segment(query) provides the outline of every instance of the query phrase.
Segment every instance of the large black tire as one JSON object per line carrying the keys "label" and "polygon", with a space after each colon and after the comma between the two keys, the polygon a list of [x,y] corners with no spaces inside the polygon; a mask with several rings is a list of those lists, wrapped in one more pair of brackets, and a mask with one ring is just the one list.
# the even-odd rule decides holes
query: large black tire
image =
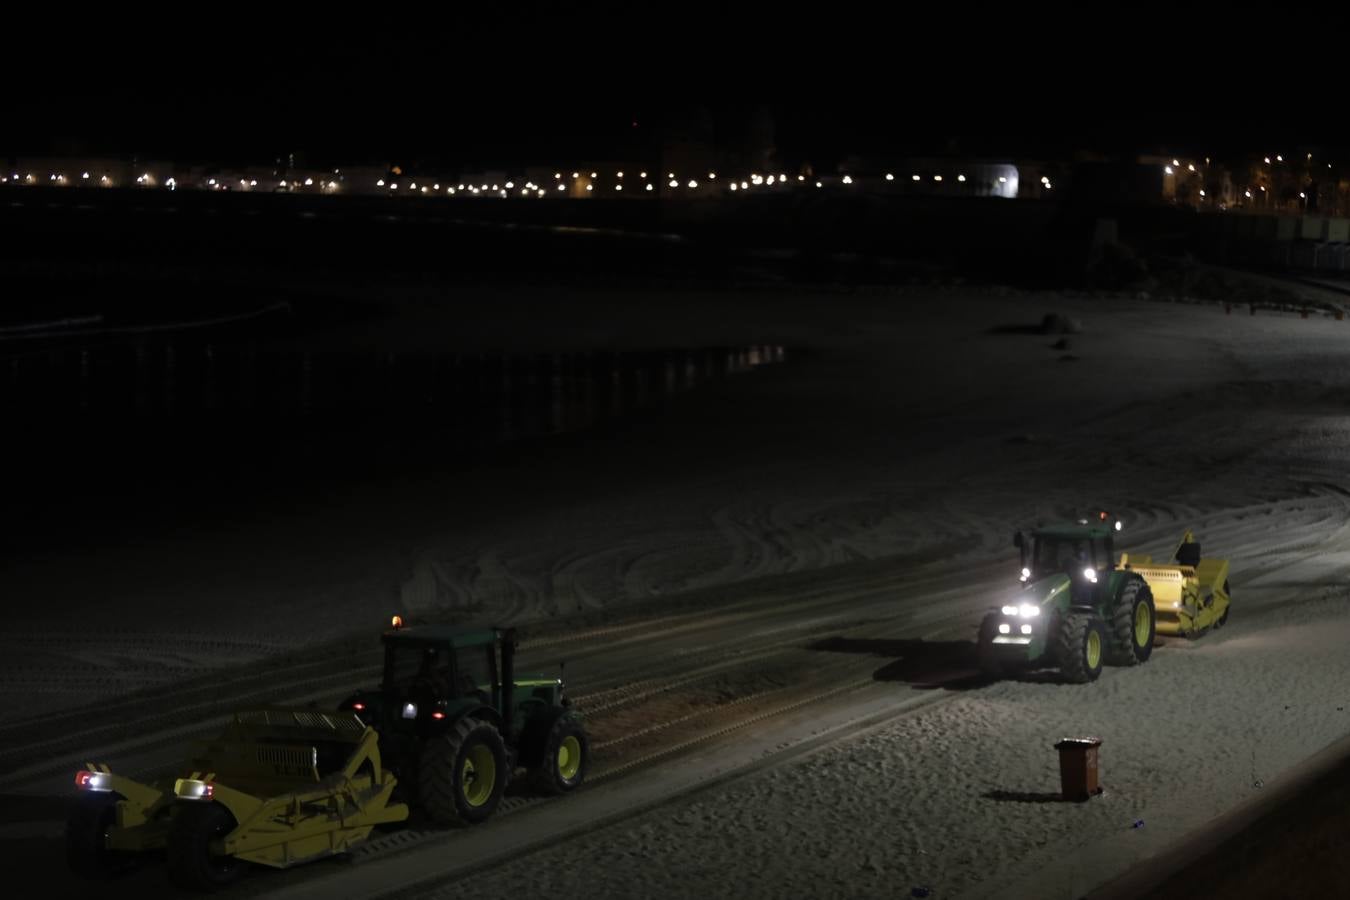
{"label": "large black tire", "polygon": [[445,732],[424,742],[418,767],[418,802],[424,813],[437,825],[472,824],[484,821],[494,813],[505,791],[511,773],[501,735],[492,724],[465,716]]}
{"label": "large black tire", "polygon": [[167,851],[168,874],[173,883],[182,888],[199,891],[208,891],[230,884],[243,874],[245,863],[232,856],[218,855],[211,850],[210,842],[223,838],[237,827],[234,817],[226,807],[216,802],[180,801],[176,807],[168,836]]}
{"label": "large black tire", "polygon": [[589,764],[589,741],[584,729],[574,715],[564,714],[556,717],[544,738],[538,764],[530,769],[530,784],[537,792],[549,795],[560,795],[576,789],[584,780]]}
{"label": "large black tire", "polygon": [[[1150,587],[1141,577],[1136,576],[1128,579],[1110,616],[1109,623],[1107,662],[1116,666],[1131,666],[1145,662],[1150,658],[1156,634],[1156,610]],[[1146,615],[1147,623],[1141,622]]]}
{"label": "large black tire", "polygon": [[71,871],[82,878],[99,879],[115,876],[132,868],[136,859],[133,854],[107,849],[106,837],[116,821],[116,804],[124,798],[115,793],[86,791],[80,793],[68,814],[65,834],[68,864]]}
{"label": "large black tire", "polygon": [[989,613],[982,621],[979,630],[977,648],[977,658],[981,672],[987,677],[994,679],[1002,678],[1005,673],[1005,667],[992,640],[997,634],[997,627],[1000,616],[996,613]]}
{"label": "large black tire", "polygon": [[[1094,615],[1084,612],[1068,612],[1061,617],[1056,638],[1056,655],[1064,678],[1073,683],[1088,683],[1096,680],[1101,672],[1106,641],[1105,629],[1101,621]],[[1093,639],[1095,635],[1095,650]]]}

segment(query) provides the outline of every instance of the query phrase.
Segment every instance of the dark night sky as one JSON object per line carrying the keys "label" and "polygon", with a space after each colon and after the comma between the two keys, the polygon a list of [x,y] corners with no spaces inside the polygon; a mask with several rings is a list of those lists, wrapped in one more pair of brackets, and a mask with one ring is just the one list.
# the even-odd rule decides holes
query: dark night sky
{"label": "dark night sky", "polygon": [[262,161],[295,150],[314,161],[528,161],[630,148],[657,134],[662,123],[705,108],[718,136],[732,134],[761,105],[773,112],[778,145],[787,156],[826,163],[850,152],[893,155],[939,153],[1052,154],[1079,148],[1125,152],[1154,149],[1217,155],[1250,149],[1347,146],[1346,116],[1330,63],[1256,58],[1235,50],[1204,55],[1180,44],[1174,30],[1145,28],[1111,42],[1112,29],[1095,31],[1091,41],[1032,29],[1019,33],[918,21],[873,28],[841,13],[836,34],[825,22],[803,25],[813,40],[789,42],[685,11],[633,23],[621,11],[573,13],[526,5],[512,20],[437,26],[395,16],[372,18],[367,34],[356,21],[335,35],[283,22],[276,27],[200,32],[184,26],[37,36],[2,63],[10,95],[0,155],[36,152],[129,152],[226,161]]}

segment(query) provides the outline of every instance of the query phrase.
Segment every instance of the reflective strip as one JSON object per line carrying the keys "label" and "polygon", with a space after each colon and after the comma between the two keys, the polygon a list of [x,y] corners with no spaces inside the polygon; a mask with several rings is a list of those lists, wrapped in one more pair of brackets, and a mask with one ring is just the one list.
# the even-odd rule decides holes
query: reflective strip
{"label": "reflective strip", "polygon": [[994,637],[992,643],[997,644],[1005,644],[1026,645],[1032,641],[1032,636],[1022,636],[1000,635]]}

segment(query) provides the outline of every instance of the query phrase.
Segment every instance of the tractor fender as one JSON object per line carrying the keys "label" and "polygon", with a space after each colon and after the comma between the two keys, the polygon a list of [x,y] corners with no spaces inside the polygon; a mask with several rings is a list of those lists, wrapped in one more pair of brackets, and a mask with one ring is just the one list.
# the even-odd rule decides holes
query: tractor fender
{"label": "tractor fender", "polygon": [[555,722],[561,718],[579,718],[576,713],[566,707],[542,706],[529,715],[524,724],[518,741],[519,753],[519,764],[528,768],[537,766],[542,762],[546,741]]}
{"label": "tractor fender", "polygon": [[1107,589],[1105,594],[1109,601],[1109,606],[1114,606],[1119,600],[1126,586],[1134,580],[1147,585],[1146,579],[1137,572],[1125,570],[1112,570],[1107,577]]}
{"label": "tractor fender", "polygon": [[454,710],[442,720],[432,720],[436,722],[434,733],[438,734],[445,730],[453,727],[457,722],[466,717],[471,717],[481,722],[489,722],[500,732],[502,728],[502,720],[499,712],[490,705],[480,704],[476,705],[466,705]]}

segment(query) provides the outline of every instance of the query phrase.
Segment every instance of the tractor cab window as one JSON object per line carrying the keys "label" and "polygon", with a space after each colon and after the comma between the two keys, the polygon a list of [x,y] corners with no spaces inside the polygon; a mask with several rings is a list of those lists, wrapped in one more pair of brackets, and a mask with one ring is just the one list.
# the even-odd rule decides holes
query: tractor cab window
{"label": "tractor cab window", "polygon": [[459,651],[459,695],[465,695],[477,691],[493,692],[494,671],[493,648],[489,645]]}
{"label": "tractor cab window", "polygon": [[460,651],[458,663],[458,695],[465,696],[475,693],[479,694],[491,703],[496,697],[496,671],[494,649],[490,644],[482,647],[468,648]]}
{"label": "tractor cab window", "polygon": [[1077,573],[1090,566],[1097,569],[1109,568],[1113,565],[1112,556],[1112,543],[1110,538],[1066,538],[1039,536],[1036,541],[1033,562],[1033,570],[1040,573],[1058,572]]}
{"label": "tractor cab window", "polygon": [[448,680],[451,673],[451,660],[446,650],[433,647],[405,646],[393,646],[388,649],[385,675],[386,683],[390,685],[406,685],[419,680]]}

